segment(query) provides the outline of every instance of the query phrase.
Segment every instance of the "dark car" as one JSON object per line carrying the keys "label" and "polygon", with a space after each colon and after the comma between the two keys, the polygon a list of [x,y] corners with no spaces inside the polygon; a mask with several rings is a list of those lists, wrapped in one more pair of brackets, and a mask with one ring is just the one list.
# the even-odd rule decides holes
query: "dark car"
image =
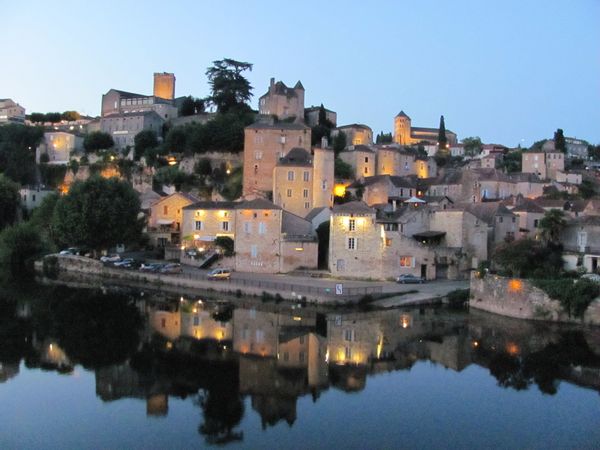
{"label": "dark car", "polygon": [[402,275],[401,275],[396,279],[397,283],[404,284],[423,284],[425,280],[421,277],[409,274],[404,274]]}
{"label": "dark car", "polygon": [[165,265],[161,263],[149,263],[147,264],[143,264],[141,265],[139,270],[145,272],[158,272]]}
{"label": "dark car", "polygon": [[180,264],[176,263],[170,263],[172,264],[167,264],[160,268],[159,272],[161,273],[170,274],[177,274],[182,273],[182,268]]}

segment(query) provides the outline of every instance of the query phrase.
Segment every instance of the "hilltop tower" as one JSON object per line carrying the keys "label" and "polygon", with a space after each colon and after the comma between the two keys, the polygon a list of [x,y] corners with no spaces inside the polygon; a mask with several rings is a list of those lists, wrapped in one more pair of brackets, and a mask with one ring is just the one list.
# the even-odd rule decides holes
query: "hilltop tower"
{"label": "hilltop tower", "polygon": [[394,119],[394,142],[401,145],[408,145],[412,144],[411,135],[411,118],[401,110],[400,112]]}
{"label": "hilltop tower", "polygon": [[161,73],[154,73],[154,96],[157,97],[169,100],[173,100],[175,97],[175,75],[172,73],[168,73],[165,72]]}

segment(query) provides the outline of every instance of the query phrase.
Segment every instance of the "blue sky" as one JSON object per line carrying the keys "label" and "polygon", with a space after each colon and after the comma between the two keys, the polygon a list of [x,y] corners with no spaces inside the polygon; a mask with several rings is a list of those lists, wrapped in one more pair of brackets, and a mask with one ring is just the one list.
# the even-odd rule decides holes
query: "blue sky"
{"label": "blue sky", "polygon": [[300,78],[306,90],[306,106],[321,104],[338,112],[338,124],[358,122],[372,126],[374,133],[392,130],[393,118],[401,109],[411,116],[413,125],[437,127],[441,113],[445,116],[446,126],[462,137],[478,135],[486,142],[528,145],[541,138],[551,137],[554,130],[561,126],[567,136],[576,136],[600,144],[600,0],[442,1],[318,1],[288,2],[231,0],[227,1],[69,1],[45,2],[0,0],[0,10],[3,21],[3,43],[0,47],[0,98],[11,97],[31,111],[59,111],[75,109],[91,115],[99,115],[101,95],[111,88],[151,94],[153,72],[174,72],[177,78],[176,95],[207,96],[208,87],[204,73],[213,60],[229,57],[255,64],[248,77],[255,88],[254,108],[272,76],[291,86]]}

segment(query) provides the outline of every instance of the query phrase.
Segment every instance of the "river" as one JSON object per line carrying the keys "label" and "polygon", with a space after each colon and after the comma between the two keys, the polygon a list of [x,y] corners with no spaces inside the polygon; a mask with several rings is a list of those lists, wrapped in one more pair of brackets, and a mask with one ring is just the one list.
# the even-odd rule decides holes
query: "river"
{"label": "river", "polygon": [[0,448],[173,448],[178,449],[222,445],[233,448],[342,448],[347,449],[440,448],[597,448],[600,443],[600,329],[513,320],[478,312],[457,311],[439,307],[408,308],[377,311],[314,308],[241,297],[230,301],[141,291],[102,291],[33,285],[2,290],[0,298]]}

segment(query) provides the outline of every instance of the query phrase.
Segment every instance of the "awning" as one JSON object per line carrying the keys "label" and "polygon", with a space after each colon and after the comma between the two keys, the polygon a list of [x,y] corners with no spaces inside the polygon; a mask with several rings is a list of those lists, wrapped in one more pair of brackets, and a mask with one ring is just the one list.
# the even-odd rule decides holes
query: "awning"
{"label": "awning", "polygon": [[175,220],[165,219],[159,219],[158,221],[157,219],[157,224],[160,225],[171,225],[174,221]]}
{"label": "awning", "polygon": [[407,203],[421,203],[423,204],[427,202],[414,196],[404,202]]}

